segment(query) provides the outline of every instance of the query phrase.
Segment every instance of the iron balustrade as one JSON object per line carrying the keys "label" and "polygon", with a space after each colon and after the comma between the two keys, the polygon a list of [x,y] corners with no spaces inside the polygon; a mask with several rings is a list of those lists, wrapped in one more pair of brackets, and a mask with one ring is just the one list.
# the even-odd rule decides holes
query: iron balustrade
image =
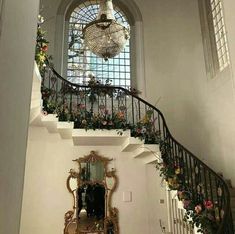
{"label": "iron balustrade", "polygon": [[[43,72],[42,85],[42,90],[44,102],[44,106],[48,105],[47,111],[52,112],[59,106],[60,110],[59,120],[64,121],[74,121],[74,116],[81,110],[92,115],[99,115],[103,116],[108,115],[112,117],[121,111],[128,126],[142,124],[147,115],[151,120],[151,129],[157,136],[151,143],[164,142],[169,148],[169,156],[171,161],[175,163],[180,164],[183,169],[183,180],[187,183],[189,192],[193,200],[200,201],[202,198],[200,197],[203,193],[203,200],[209,200],[218,207],[219,217],[219,226],[216,234],[234,234],[232,215],[230,205],[230,196],[229,189],[224,179],[188,150],[184,146],[174,139],[169,130],[164,117],[161,111],[141,98],[131,91],[124,88],[107,85],[83,85],[71,83],[59,75],[53,68],[48,66]],[[97,126],[96,127],[105,128],[108,126]],[[82,127],[80,125],[76,127]]]}

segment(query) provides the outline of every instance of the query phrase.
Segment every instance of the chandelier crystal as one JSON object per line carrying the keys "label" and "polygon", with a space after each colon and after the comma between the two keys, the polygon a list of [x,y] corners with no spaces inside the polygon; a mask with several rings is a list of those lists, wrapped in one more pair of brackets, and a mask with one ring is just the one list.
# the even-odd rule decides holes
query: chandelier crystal
{"label": "chandelier crystal", "polygon": [[101,0],[100,5],[99,13],[98,14],[97,19],[86,25],[83,30],[83,36],[85,44],[89,49],[92,52],[98,56],[107,60],[114,57],[120,53],[123,49],[126,43],[129,38],[129,30],[124,26],[116,21],[113,12],[113,7],[112,0]]}

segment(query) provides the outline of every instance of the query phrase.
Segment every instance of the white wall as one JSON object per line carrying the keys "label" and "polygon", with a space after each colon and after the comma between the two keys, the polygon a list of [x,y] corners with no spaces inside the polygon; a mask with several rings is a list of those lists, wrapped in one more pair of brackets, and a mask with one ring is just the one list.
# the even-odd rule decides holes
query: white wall
{"label": "white wall", "polygon": [[[218,76],[213,79],[209,79],[206,75],[201,33],[199,15],[197,1],[193,0],[179,0],[173,1],[168,0],[164,1],[156,1],[150,5],[155,10],[153,15],[149,11],[149,5],[140,5],[143,16],[149,16],[144,18],[145,40],[145,57],[148,98],[153,103],[161,96],[160,102],[157,104],[164,114],[170,129],[175,137],[193,152],[216,170],[224,173],[225,177],[230,178],[235,182],[235,175],[233,172],[235,145],[234,146],[235,132],[235,125],[234,121],[235,117],[234,80],[230,69],[228,69]],[[230,1],[225,1],[225,12],[231,52],[232,64],[234,64],[234,42],[235,36],[233,23],[234,21],[234,2]]]}
{"label": "white wall", "polygon": [[[153,165],[146,166],[139,160],[135,159],[128,153],[120,153],[119,147],[109,146],[81,147],[73,146],[72,140],[61,140],[59,134],[48,133],[46,129],[42,127],[30,127],[29,132],[25,178],[22,216],[21,227],[21,234],[38,234],[45,233],[56,234],[63,233],[64,223],[64,214],[72,208],[72,197],[67,190],[66,185],[66,180],[69,174],[69,170],[76,167],[76,163],[72,162],[73,159],[89,154],[91,150],[96,150],[101,155],[106,157],[115,158],[115,162],[111,163],[111,167],[115,167],[117,171],[117,175],[119,179],[119,186],[113,197],[113,205],[119,209],[119,215],[120,234],[127,234],[133,233],[138,234],[143,234],[160,233],[159,220],[161,218],[166,225],[167,221],[167,215],[166,204],[159,204],[159,199],[165,199],[166,194],[163,187],[161,187],[161,180],[158,173]],[[122,202],[123,191],[132,191],[132,202]]]}
{"label": "white wall", "polygon": [[37,15],[39,0],[27,0],[21,1],[9,0],[5,0],[2,11],[1,20],[2,31],[0,37],[0,107],[1,107],[0,116],[1,123],[0,130],[0,187],[0,233],[18,234],[19,230],[23,184],[27,137],[27,132],[29,113],[32,81],[34,52],[36,33]]}

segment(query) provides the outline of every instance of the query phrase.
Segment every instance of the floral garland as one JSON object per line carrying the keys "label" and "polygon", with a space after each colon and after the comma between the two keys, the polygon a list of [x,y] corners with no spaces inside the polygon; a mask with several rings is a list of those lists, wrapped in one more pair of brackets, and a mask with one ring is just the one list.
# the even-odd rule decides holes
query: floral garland
{"label": "floral garland", "polygon": [[153,116],[153,111],[149,110],[142,119],[135,124],[128,123],[125,110],[115,110],[111,113],[101,104],[98,112],[93,112],[93,109],[88,110],[84,104],[79,104],[70,108],[68,104],[64,103],[56,104],[49,99],[53,92],[47,88],[42,88],[43,110],[45,115],[53,113],[57,115],[59,121],[70,121],[74,122],[74,128],[93,129],[93,130],[100,129],[105,129],[109,130],[114,129],[119,129],[123,131],[119,131],[118,130],[118,134],[122,135],[122,133],[128,129],[130,129],[132,138],[133,137],[139,138],[147,144],[158,144],[160,141],[160,131],[155,130]]}
{"label": "floral garland", "polygon": [[47,51],[48,53],[48,47],[49,41],[45,38],[46,32],[42,30],[41,26],[44,22],[44,18],[40,15],[38,15],[37,34],[36,40],[35,55],[35,60],[38,66],[40,72],[43,76],[44,67],[45,68],[47,64],[47,61],[51,61],[52,60],[52,56],[48,56]]}
{"label": "floral garland", "polygon": [[[165,142],[161,142],[160,147],[162,162],[156,164],[157,169],[160,170],[160,174],[166,182],[168,186],[169,190],[177,190],[177,195],[179,200],[182,201],[184,209],[186,210],[184,221],[188,221],[192,226],[192,227],[196,226],[199,232],[207,234],[214,234],[218,228],[220,222],[223,217],[223,210],[219,211],[217,204],[209,200],[205,200],[203,195],[202,186],[199,184],[197,187],[198,190],[196,194],[192,195],[194,193],[190,189],[190,187],[184,176],[184,172],[186,169],[183,164],[181,160],[177,160],[177,162],[173,162],[170,157],[171,151],[171,147]],[[221,188],[218,188],[218,196],[222,196],[222,192]]]}
{"label": "floral garland", "polygon": [[46,64],[45,63],[47,55],[48,47],[49,42],[45,39],[45,31],[42,30],[41,25],[44,21],[44,18],[40,15],[39,14],[38,19],[37,35],[36,42],[35,55],[35,59],[40,71],[44,68]]}
{"label": "floral garland", "polygon": [[133,136],[142,140],[147,144],[158,144],[160,141],[160,132],[155,130],[153,126],[154,126],[151,120],[153,112],[148,110],[145,117],[135,124],[131,124],[127,122],[126,112],[121,110],[111,113],[107,110],[102,108],[99,113],[94,113],[91,109],[90,111],[86,110],[86,106],[82,104],[78,104],[77,108],[72,108],[73,111],[70,114],[69,108],[66,104],[58,106],[55,111],[60,121],[74,121],[74,128],[82,128],[87,130],[90,129],[96,130],[97,129],[105,129],[109,130],[114,129],[121,129],[122,131],[118,131],[118,134],[122,135],[122,133],[128,129],[130,129],[132,138]]}

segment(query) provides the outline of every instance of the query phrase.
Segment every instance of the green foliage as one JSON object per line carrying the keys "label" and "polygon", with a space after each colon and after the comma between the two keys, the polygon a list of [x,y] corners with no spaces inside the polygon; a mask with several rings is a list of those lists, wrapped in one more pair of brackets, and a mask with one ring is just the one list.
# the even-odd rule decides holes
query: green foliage
{"label": "green foliage", "polygon": [[48,53],[48,47],[49,41],[45,38],[46,32],[42,30],[41,26],[44,21],[43,17],[40,14],[38,17],[37,33],[35,51],[35,60],[38,66],[40,72],[43,77],[44,70],[47,64],[47,62],[51,63],[52,57],[53,56],[48,56],[47,51]]}
{"label": "green foliage", "polygon": [[[99,80],[98,80],[93,76],[90,75],[89,78],[90,78],[87,84],[87,85],[91,88],[87,89],[86,94],[89,98],[90,103],[94,103],[97,102],[98,97],[105,97],[103,96],[108,95],[110,97],[112,97],[114,92],[114,90],[109,88],[105,88],[103,87],[107,87],[111,86],[111,83],[112,81],[108,79],[106,79],[104,84]],[[100,87],[101,87],[103,88],[99,88]]]}
{"label": "green foliage", "polygon": [[130,125],[131,133],[132,136],[135,137],[139,138],[145,142],[147,144],[158,144],[160,141],[160,132],[155,129],[155,127],[153,117],[153,112],[152,110],[148,110],[145,115],[140,121],[133,125]]}
{"label": "green foliage", "polygon": [[38,66],[40,71],[44,68],[46,64],[45,64],[47,56],[48,46],[49,42],[45,39],[45,31],[43,31],[40,25],[38,25],[37,32],[36,46],[35,51],[35,60]]}
{"label": "green foliage", "polygon": [[43,103],[43,110],[45,114],[53,114],[55,113],[57,108],[57,104],[55,102],[51,101],[50,102],[50,97],[53,93],[53,91],[52,90],[48,88],[42,87],[41,90],[42,97]]}

